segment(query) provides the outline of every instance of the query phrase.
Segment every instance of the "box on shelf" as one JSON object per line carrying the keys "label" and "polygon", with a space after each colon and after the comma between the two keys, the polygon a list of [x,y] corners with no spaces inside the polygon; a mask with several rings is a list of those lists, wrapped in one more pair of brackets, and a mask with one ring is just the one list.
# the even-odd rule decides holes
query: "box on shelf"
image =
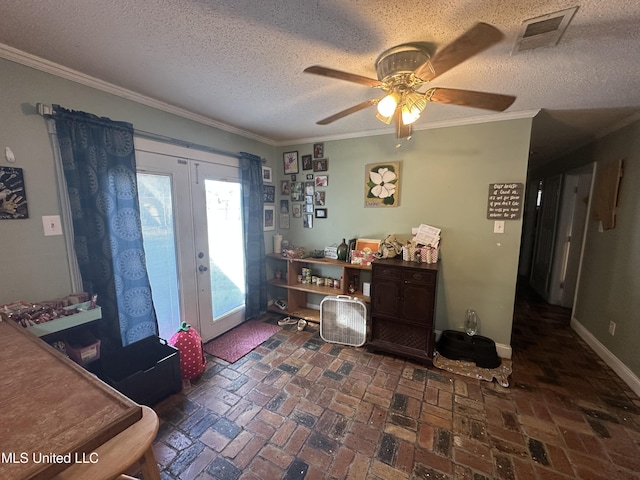
{"label": "box on shelf", "polygon": [[359,250],[353,250],[351,256],[351,264],[356,264],[366,266],[371,264],[371,263],[376,257],[375,253]]}
{"label": "box on shelf", "polygon": [[151,406],[169,395],[180,392],[182,384],[180,368],[179,351],[164,340],[156,336],[151,336],[126,346],[117,352],[103,357],[102,362],[102,379],[128,397],[140,404]]}
{"label": "box on shelf", "polygon": [[88,330],[84,330],[64,338],[65,350],[70,359],[82,366],[84,366],[100,358],[100,350],[101,340],[95,338]]}

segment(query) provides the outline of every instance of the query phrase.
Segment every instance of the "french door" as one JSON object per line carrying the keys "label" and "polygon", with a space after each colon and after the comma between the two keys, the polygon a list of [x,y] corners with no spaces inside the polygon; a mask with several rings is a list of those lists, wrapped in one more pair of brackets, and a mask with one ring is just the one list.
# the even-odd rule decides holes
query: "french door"
{"label": "french door", "polygon": [[245,311],[245,270],[240,172],[237,159],[140,139],[136,139],[136,156],[142,228],[147,264],[161,337],[169,339],[184,320],[199,331],[204,341],[211,339],[242,323]]}

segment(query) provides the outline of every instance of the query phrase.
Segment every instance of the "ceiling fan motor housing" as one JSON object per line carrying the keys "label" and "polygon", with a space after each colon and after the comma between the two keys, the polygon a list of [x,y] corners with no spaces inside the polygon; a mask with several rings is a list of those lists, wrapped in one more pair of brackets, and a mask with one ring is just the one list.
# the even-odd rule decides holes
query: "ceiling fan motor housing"
{"label": "ceiling fan motor housing", "polygon": [[423,47],[413,44],[403,44],[387,50],[380,55],[376,61],[376,68],[378,79],[383,82],[387,82],[400,75],[409,75],[420,66],[430,59],[430,55]]}

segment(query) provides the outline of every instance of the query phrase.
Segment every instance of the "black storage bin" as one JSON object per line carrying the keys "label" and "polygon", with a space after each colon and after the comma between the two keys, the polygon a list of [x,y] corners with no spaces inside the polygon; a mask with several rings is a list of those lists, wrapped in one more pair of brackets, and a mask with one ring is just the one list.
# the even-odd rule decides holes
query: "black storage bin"
{"label": "black storage bin", "polygon": [[182,384],[180,369],[179,351],[164,340],[156,336],[151,336],[127,346],[118,351],[102,358],[102,379],[119,391],[134,401],[140,404],[151,406],[166,397],[181,390]]}
{"label": "black storage bin", "polygon": [[444,357],[453,360],[465,360],[475,362],[478,367],[485,368],[496,368],[501,365],[501,360],[497,353],[495,342],[489,338],[478,335],[469,336],[466,333],[453,330],[446,330],[442,332],[437,347],[438,352]]}

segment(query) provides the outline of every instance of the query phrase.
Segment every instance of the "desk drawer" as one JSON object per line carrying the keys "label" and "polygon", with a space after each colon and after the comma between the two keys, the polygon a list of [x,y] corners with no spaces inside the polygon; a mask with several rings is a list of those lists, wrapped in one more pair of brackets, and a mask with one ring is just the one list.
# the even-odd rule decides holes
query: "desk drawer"
{"label": "desk drawer", "polygon": [[404,270],[402,273],[402,280],[406,283],[416,283],[428,285],[434,285],[436,276],[435,272],[431,271],[409,270]]}
{"label": "desk drawer", "polygon": [[401,269],[384,266],[374,266],[372,274],[373,278],[387,279],[391,280],[396,279],[400,280],[401,276]]}

